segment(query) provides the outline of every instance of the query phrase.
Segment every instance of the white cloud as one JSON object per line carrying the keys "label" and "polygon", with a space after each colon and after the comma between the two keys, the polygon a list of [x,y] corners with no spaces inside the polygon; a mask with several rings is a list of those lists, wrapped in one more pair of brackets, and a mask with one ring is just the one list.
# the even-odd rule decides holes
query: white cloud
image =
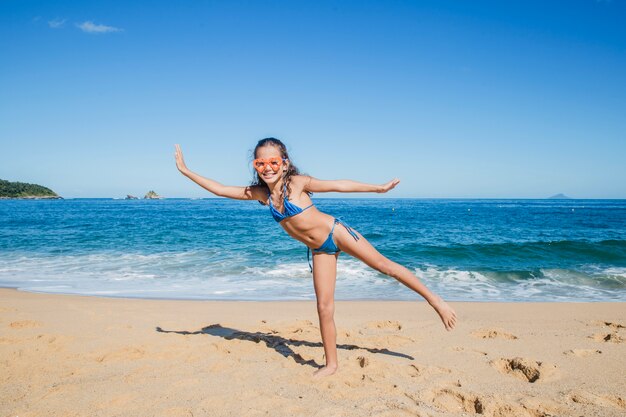
{"label": "white cloud", "polygon": [[89,33],[101,34],[104,33],[119,32],[124,30],[122,29],[111,26],[108,26],[99,24],[95,24],[91,21],[86,21],[75,26],[79,27],[83,31]]}
{"label": "white cloud", "polygon": [[55,29],[62,28],[66,21],[66,19],[54,19],[50,21],[48,21],[49,28]]}

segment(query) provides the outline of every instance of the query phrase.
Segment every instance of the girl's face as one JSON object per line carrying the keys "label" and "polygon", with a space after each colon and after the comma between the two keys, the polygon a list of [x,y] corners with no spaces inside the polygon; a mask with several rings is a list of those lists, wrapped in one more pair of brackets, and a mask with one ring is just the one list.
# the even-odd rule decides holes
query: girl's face
{"label": "girl's face", "polygon": [[[289,161],[282,161],[282,164],[277,172],[274,172],[270,165],[271,164],[265,164],[265,167],[263,171],[258,173],[261,179],[269,185],[274,184],[279,181],[282,176],[287,169]],[[280,151],[277,147],[273,146],[264,146],[257,149],[256,153],[255,158],[266,159],[273,158],[277,158],[282,159],[282,155]]]}

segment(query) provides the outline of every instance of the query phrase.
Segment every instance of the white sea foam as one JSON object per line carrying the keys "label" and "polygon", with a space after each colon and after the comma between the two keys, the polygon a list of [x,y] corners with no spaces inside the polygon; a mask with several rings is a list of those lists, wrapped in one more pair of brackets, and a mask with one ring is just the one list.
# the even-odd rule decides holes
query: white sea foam
{"label": "white sea foam", "polygon": [[417,269],[414,271],[417,277],[421,279],[427,285],[443,296],[446,295],[451,299],[466,299],[477,300],[496,299],[502,296],[502,292],[494,282],[485,275],[479,272],[450,269],[443,269],[430,266],[424,269]]}
{"label": "white sea foam", "polygon": [[[265,260],[252,266],[249,258],[241,254],[223,254],[218,251],[199,250],[179,253],[172,252],[145,254],[104,252],[81,255],[0,255],[0,285],[13,286],[32,291],[119,296],[208,299],[245,299],[258,300],[281,299],[314,299],[313,279],[305,258],[294,262]],[[565,269],[541,269],[533,276],[522,276],[515,273],[466,270],[432,265],[426,265],[413,271],[418,278],[434,291],[449,300],[483,301],[626,301],[626,268],[588,265],[577,271]],[[336,299],[417,299],[417,295],[394,279],[384,275],[353,258],[343,255],[338,260]]]}
{"label": "white sea foam", "polygon": [[626,268],[614,267],[609,267],[611,268],[607,268],[600,271],[600,274],[605,274],[612,277],[625,279],[626,281]]}

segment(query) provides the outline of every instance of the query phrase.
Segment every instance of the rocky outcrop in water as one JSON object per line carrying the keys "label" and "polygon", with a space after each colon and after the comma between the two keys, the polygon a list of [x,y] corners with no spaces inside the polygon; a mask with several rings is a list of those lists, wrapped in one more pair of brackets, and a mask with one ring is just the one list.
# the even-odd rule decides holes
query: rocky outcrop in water
{"label": "rocky outcrop in water", "polygon": [[155,192],[151,190],[144,196],[144,199],[161,199],[164,198],[160,196]]}

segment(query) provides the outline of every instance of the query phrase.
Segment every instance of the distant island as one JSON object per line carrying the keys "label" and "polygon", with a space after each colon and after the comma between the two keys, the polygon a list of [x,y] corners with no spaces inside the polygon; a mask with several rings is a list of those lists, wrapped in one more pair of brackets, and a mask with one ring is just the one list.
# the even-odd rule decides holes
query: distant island
{"label": "distant island", "polygon": [[549,199],[571,199],[570,197],[565,195],[561,193],[554,195],[548,198]]}
{"label": "distant island", "polygon": [[155,192],[151,190],[144,196],[144,199],[161,199],[164,198],[160,196]]}
{"label": "distant island", "polygon": [[0,179],[0,199],[61,199],[63,198],[55,193],[55,192],[48,188],[40,185],[20,182],[12,182]]}
{"label": "distant island", "polygon": [[[147,192],[143,198],[144,199],[163,199],[163,197],[158,195],[156,192],[151,190],[152,191]],[[138,197],[133,195],[127,194],[127,196],[123,199],[128,200],[136,200],[140,199]]]}

